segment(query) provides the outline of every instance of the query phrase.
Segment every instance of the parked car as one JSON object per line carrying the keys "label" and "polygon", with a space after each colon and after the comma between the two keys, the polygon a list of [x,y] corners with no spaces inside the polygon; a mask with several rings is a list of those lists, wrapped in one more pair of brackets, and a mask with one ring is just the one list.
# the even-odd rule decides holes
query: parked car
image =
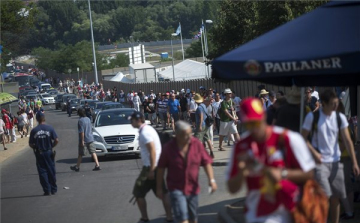
{"label": "parked car", "polygon": [[41,100],[38,94],[27,94],[25,97],[26,100],[30,101],[32,98],[34,101]]}
{"label": "parked car", "polygon": [[94,123],[93,134],[95,142],[96,149],[96,153],[99,157],[103,156],[118,155],[130,155],[128,154],[140,155],[138,143],[138,129],[133,128],[128,118],[135,110],[132,108],[122,108],[118,109],[114,109],[104,110],[100,111],[96,118]]}
{"label": "parked car", "polygon": [[70,100],[70,104],[72,112],[74,111],[78,112],[76,111],[81,107],[80,103],[81,99],[79,99],[75,98],[77,99],[72,99]]}
{"label": "parked car", "polygon": [[51,89],[48,91],[48,95],[49,94],[55,97],[56,96],[60,93],[55,89]]}
{"label": "parked car", "polygon": [[126,107],[122,104],[117,102],[110,102],[106,103],[106,104],[102,106],[102,110],[105,110],[119,108],[124,108]]}
{"label": "parked car", "polygon": [[93,111],[95,108],[96,103],[100,101],[96,100],[88,99],[85,99],[81,100],[81,105],[83,108],[83,105],[84,107],[86,100]]}
{"label": "parked car", "polygon": [[68,99],[73,100],[71,99],[75,99],[77,98],[76,95],[72,94],[66,94],[62,96],[62,102],[60,102],[61,109],[62,111],[66,111],[67,107],[67,105]]}
{"label": "parked car", "polygon": [[58,94],[55,98],[55,108],[56,110],[60,108],[61,108],[62,98],[65,94]]}
{"label": "parked car", "polygon": [[44,105],[53,104],[55,103],[55,100],[53,96],[49,94],[45,93],[41,94],[40,93],[39,97]]}
{"label": "parked car", "polygon": [[103,106],[108,103],[110,102],[96,102],[95,105],[94,109],[92,109],[92,116],[93,122],[95,121],[97,114],[101,111]]}

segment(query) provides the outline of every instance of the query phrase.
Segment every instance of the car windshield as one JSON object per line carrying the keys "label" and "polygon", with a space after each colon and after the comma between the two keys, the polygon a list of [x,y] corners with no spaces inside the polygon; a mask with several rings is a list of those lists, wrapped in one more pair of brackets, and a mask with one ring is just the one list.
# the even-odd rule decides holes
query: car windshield
{"label": "car windshield", "polygon": [[125,107],[121,104],[107,104],[103,106],[102,109],[103,110],[105,110],[117,108],[121,108]]}
{"label": "car windshield", "polygon": [[121,110],[116,110],[118,111],[106,112],[100,113],[97,118],[95,125],[95,127],[99,127],[115,125],[130,124],[130,120],[128,120],[128,117],[134,112],[130,110],[123,111]]}
{"label": "car windshield", "polygon": [[53,97],[49,94],[43,94],[42,97]]}
{"label": "car windshield", "polygon": [[95,101],[89,101],[88,103],[90,107],[95,107],[96,103],[95,105]]}
{"label": "car windshield", "polygon": [[106,103],[96,103],[96,107],[94,108],[98,109],[101,109],[105,104]]}
{"label": "car windshield", "polygon": [[80,103],[80,99],[73,99],[72,98],[71,103],[79,104]]}

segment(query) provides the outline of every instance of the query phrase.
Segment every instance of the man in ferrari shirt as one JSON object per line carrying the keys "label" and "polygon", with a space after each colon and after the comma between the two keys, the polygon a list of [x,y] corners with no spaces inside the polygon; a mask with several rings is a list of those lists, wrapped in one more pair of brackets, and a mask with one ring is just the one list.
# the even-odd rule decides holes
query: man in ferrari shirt
{"label": "man in ferrari shirt", "polygon": [[260,100],[253,98],[249,98],[242,101],[240,108],[240,119],[245,126],[247,131],[236,144],[229,162],[227,178],[227,185],[230,193],[235,193],[239,191],[246,181],[247,182],[248,194],[246,198],[246,219],[248,223],[287,223],[291,221],[290,209],[295,206],[296,196],[299,192],[298,186],[303,184],[309,179],[313,178],[313,170],[315,167],[315,163],[303,139],[300,134],[279,127],[267,125],[265,112]]}

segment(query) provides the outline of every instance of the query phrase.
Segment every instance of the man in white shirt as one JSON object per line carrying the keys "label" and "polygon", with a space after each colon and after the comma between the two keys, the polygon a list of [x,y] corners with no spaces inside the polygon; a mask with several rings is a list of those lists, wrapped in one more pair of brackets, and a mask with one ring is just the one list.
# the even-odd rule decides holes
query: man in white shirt
{"label": "man in white shirt", "polygon": [[[141,159],[143,163],[143,167],[141,172],[135,183],[133,190],[133,194],[135,198],[141,213],[141,217],[140,222],[148,222],[149,220],[147,212],[145,196],[152,189],[156,196],[156,169],[161,153],[161,144],[160,139],[155,129],[149,125],[145,125],[145,117],[141,112],[135,111],[129,118],[133,127],[135,128],[139,128],[139,144],[141,156]],[[166,214],[166,221],[172,221],[172,216],[170,203],[169,196],[167,195],[162,199]],[[163,185],[163,191],[167,192],[165,185]]]}
{"label": "man in white shirt", "polygon": [[315,90],[315,86],[312,87],[312,92],[311,96],[315,97],[315,99],[316,97],[318,101],[319,99],[319,93]]}
{"label": "man in white shirt", "polygon": [[[346,198],[345,183],[344,177],[343,164],[339,162],[341,154],[338,141],[339,132],[352,161],[353,167],[353,174],[357,177],[360,173],[353,146],[348,129],[348,123],[344,114],[335,112],[339,102],[334,90],[326,90],[319,95],[323,106],[318,112],[313,113],[309,113],[306,117],[303,125],[302,134],[311,152],[317,163],[315,174],[316,179],[322,187],[330,199],[330,213],[331,223],[339,223],[340,207],[340,199]],[[308,139],[309,133],[312,133],[312,138],[311,143]]]}
{"label": "man in white shirt", "polygon": [[241,98],[236,96],[235,92],[233,90],[232,95],[232,99],[234,103],[235,107],[235,110],[238,117],[240,116],[240,106]]}
{"label": "man in white shirt", "polygon": [[216,128],[218,133],[219,133],[220,121],[220,116],[218,114],[218,110],[220,107],[220,105],[222,101],[220,98],[220,94],[218,93],[216,93],[215,96],[215,101],[212,103],[213,111],[212,113],[214,118],[215,118],[215,128]]}
{"label": "man in white shirt", "polygon": [[135,93],[135,94],[133,98],[133,104],[134,108],[136,111],[140,111],[140,105],[141,103],[140,98],[136,92]]}

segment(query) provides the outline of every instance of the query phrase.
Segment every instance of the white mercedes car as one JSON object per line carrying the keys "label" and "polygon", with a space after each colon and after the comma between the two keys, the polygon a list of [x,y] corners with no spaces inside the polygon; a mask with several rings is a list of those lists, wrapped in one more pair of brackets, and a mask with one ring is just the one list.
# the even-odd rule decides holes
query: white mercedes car
{"label": "white mercedes car", "polygon": [[54,96],[47,93],[42,93],[44,94],[40,94],[39,96],[41,100],[44,105],[51,104],[55,104],[55,101]]}
{"label": "white mercedes car", "polygon": [[105,110],[99,112],[95,120],[93,128],[93,134],[95,141],[96,148],[96,152],[97,156],[124,155],[135,155],[139,156],[140,154],[138,142],[139,129],[133,128],[128,118],[135,110],[131,108],[119,108],[115,109]]}

